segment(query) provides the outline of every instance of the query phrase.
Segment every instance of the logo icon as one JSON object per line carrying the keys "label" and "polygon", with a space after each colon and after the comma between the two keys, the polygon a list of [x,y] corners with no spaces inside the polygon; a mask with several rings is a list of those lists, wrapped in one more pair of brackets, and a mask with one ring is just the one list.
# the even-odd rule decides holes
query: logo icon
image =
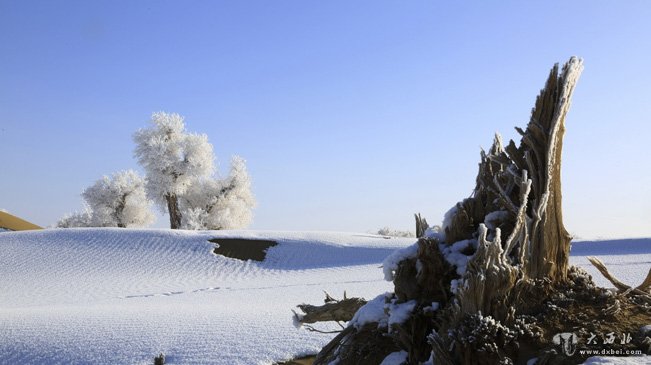
{"label": "logo icon", "polygon": [[573,356],[575,352],[577,347],[578,337],[573,333],[558,333],[552,338],[553,343],[560,346],[563,354],[567,356]]}

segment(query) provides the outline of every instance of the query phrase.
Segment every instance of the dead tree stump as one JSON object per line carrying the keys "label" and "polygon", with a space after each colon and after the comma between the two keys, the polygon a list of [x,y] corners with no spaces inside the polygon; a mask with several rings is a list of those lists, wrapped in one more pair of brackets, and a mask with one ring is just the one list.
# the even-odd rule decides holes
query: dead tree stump
{"label": "dead tree stump", "polygon": [[[314,364],[379,364],[389,353],[406,351],[406,364],[415,365],[435,358],[435,364],[501,364],[524,363],[534,356],[548,363],[578,363],[580,358],[562,358],[551,339],[556,333],[573,331],[588,322],[590,331],[597,331],[615,323],[621,324],[620,329],[631,329],[640,321],[651,321],[650,309],[638,306],[636,301],[595,287],[590,277],[582,270],[569,266],[570,237],[562,222],[561,157],[566,117],[577,80],[583,68],[582,61],[573,57],[561,68],[555,64],[537,98],[526,130],[515,128],[522,136],[518,146],[512,140],[505,146],[497,134],[489,151],[482,151],[475,188],[471,196],[456,204],[446,215],[441,230],[430,228],[421,216],[416,214],[417,243],[390,256],[384,263],[385,276],[394,283],[394,293],[380,296],[361,307],[348,326],[319,353]],[[603,318],[586,319],[586,313],[599,313]],[[359,318],[376,318],[369,324]],[[620,317],[624,306],[628,317]]]}

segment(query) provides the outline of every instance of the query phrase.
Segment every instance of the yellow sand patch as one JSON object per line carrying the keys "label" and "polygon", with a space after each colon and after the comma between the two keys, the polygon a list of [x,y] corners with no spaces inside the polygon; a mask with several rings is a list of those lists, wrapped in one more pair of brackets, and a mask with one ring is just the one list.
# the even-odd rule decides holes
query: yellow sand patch
{"label": "yellow sand patch", "polygon": [[36,225],[17,217],[5,212],[0,212],[0,228],[3,228],[15,231],[32,230],[42,229],[42,227]]}

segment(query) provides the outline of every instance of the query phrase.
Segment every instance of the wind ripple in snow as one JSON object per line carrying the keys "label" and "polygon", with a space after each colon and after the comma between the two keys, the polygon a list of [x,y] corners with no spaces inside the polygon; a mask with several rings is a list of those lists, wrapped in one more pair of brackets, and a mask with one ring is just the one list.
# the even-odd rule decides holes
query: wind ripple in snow
{"label": "wind ripple in snow", "polygon": [[[371,297],[390,289],[391,284],[383,281],[379,265],[388,253],[412,243],[413,239],[385,239],[379,236],[359,237],[343,233],[298,233],[235,231],[202,232],[108,229],[65,229],[0,234],[0,287],[4,288],[0,301],[0,364],[31,364],[110,363],[149,364],[157,353],[164,352],[168,364],[266,364],[317,351],[332,337],[296,329],[292,324],[291,309],[303,302],[317,303],[323,300],[322,290],[341,295],[345,289],[352,295]],[[212,254],[213,245],[207,239],[230,236],[241,238],[259,238],[276,240],[280,244],[270,249],[265,262],[241,261]]]}

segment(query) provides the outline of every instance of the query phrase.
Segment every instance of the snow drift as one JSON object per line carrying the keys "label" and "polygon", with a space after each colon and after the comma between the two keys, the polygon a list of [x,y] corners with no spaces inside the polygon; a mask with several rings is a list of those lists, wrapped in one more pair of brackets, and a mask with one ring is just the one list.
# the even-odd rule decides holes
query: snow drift
{"label": "snow drift", "polygon": [[[409,246],[415,240],[390,238],[366,234],[233,231],[203,232],[148,230],[105,229],[74,229],[0,233],[0,286],[4,290],[0,300],[0,364],[47,364],[110,363],[150,364],[158,353],[165,353],[168,364],[268,364],[317,351],[334,336],[298,330],[293,326],[291,308],[302,302],[321,302],[324,290],[334,294],[347,293],[369,299],[393,288],[384,279],[380,263],[395,250]],[[573,245],[571,262],[589,270],[599,285],[609,286],[586,260],[584,256],[596,255],[603,259],[616,275],[631,283],[637,283],[651,260],[651,238],[625,241],[580,242]],[[214,245],[207,240],[221,237],[276,240],[278,245],[270,248],[263,262],[236,260],[213,254]]]}

